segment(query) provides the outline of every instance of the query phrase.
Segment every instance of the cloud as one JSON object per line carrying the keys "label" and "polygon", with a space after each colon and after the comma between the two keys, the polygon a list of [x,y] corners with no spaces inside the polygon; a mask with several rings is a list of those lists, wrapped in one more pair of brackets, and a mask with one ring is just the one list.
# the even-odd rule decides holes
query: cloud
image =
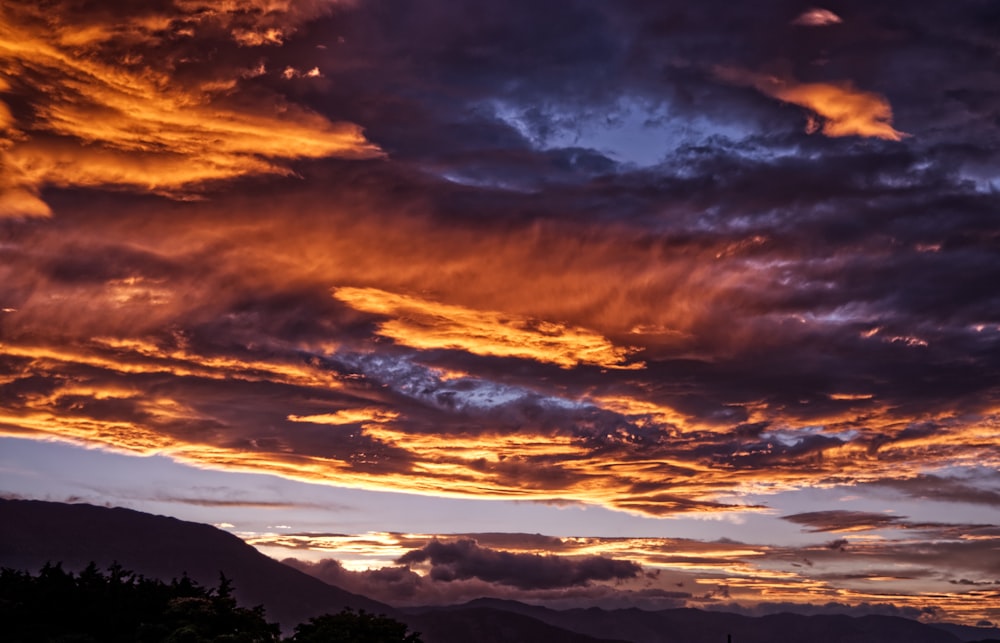
{"label": "cloud", "polygon": [[303,561],[295,558],[285,558],[282,562],[332,585],[382,601],[392,604],[405,604],[416,599],[432,600],[429,595],[432,582],[428,580],[404,566],[394,567],[385,567],[364,571],[352,571],[344,568],[340,562],[334,559],[325,559],[314,562]]}
{"label": "cloud", "polygon": [[[366,545],[375,550],[397,551],[399,547],[410,548],[392,564],[354,563],[349,568],[336,559],[328,558],[313,562],[288,557],[282,561],[332,584],[398,605],[452,604],[482,597],[525,599],[578,604],[615,599],[627,604],[676,605],[686,593],[652,588],[639,563],[604,556],[572,554],[580,547],[570,544],[565,555],[551,554],[545,545],[560,547],[561,540],[521,534],[482,535],[488,540],[515,546],[513,552],[485,546],[470,538],[437,538],[384,534],[369,540],[347,537],[325,539],[348,551],[360,552]],[[320,536],[309,541],[321,546],[325,540]],[[548,552],[539,555],[531,550]],[[295,535],[284,535],[281,540]]]}
{"label": "cloud", "polygon": [[380,409],[359,408],[355,409],[346,409],[331,413],[302,416],[290,415],[287,419],[294,422],[306,422],[316,424],[327,424],[332,425],[355,424],[366,422],[380,423],[390,421],[398,417],[398,413]]}
{"label": "cloud", "polygon": [[750,85],[766,95],[806,108],[813,112],[806,130],[810,133],[818,131],[829,137],[860,136],[899,141],[908,135],[892,128],[893,112],[886,98],[878,94],[857,89],[850,81],[831,83],[821,82],[803,83],[778,77],[750,72],[736,68],[716,67],[716,75],[727,82],[742,85]]}
{"label": "cloud", "polygon": [[826,9],[818,8],[814,8],[805,11],[792,21],[792,25],[813,27],[826,26],[843,23],[843,21],[838,15]]}
{"label": "cloud", "polygon": [[830,511],[810,512],[783,516],[783,519],[811,527],[811,531],[820,532],[845,533],[867,531],[905,525],[905,517],[894,516],[861,511],[829,510]]}
{"label": "cloud", "polygon": [[633,578],[641,572],[640,565],[627,561],[619,561],[602,557],[586,557],[579,559],[567,559],[554,556],[542,556],[531,554],[520,554],[483,548],[472,540],[460,540],[452,542],[443,542],[435,540],[419,550],[410,551],[399,558],[398,563],[409,565],[425,563],[430,566],[429,573],[432,579],[446,582],[474,578],[525,589],[547,589],[583,585],[589,582]]}
{"label": "cloud", "polygon": [[[251,106],[241,98],[241,86],[234,70],[207,67],[208,60],[190,53],[192,44],[212,42],[205,21],[236,19],[237,12],[180,2],[177,14],[131,8],[109,24],[97,21],[104,13],[81,17],[81,9],[72,2],[59,3],[44,15],[28,3],[13,2],[5,10],[0,27],[1,74],[10,79],[3,83],[21,99],[20,114],[30,107],[31,118],[15,117],[6,105],[0,112],[4,130],[1,161],[5,177],[0,186],[0,216],[49,216],[50,208],[39,196],[42,187],[106,186],[156,192],[181,199],[195,196],[203,183],[248,175],[293,173],[282,161],[333,156],[368,159],[381,154],[352,123],[335,122],[275,95]],[[254,16],[259,9],[240,10],[239,16]],[[177,71],[183,60],[192,70],[183,74]]]}
{"label": "cloud", "polygon": [[874,485],[889,488],[911,497],[942,502],[951,502],[975,504],[991,506],[1000,506],[1000,490],[996,489],[996,484],[991,488],[986,485],[987,480],[982,480],[975,484],[959,479],[927,474],[909,478],[880,480]]}
{"label": "cloud", "polygon": [[536,589],[521,589],[500,583],[492,583],[477,579],[443,581],[420,575],[404,566],[392,566],[363,570],[348,570],[335,559],[324,559],[315,563],[286,557],[282,562],[331,584],[397,606],[455,605],[481,598],[494,598],[527,601],[546,604],[558,608],[601,606],[607,609],[637,607],[648,609],[663,609],[682,606],[687,593],[660,589],[634,588],[595,583],[564,588]]}
{"label": "cloud", "polygon": [[[926,592],[934,595],[936,609],[971,620],[984,613],[982,599],[995,583],[995,568],[984,569],[975,559],[996,545],[995,537],[962,542],[955,538],[960,525],[952,525],[952,535],[929,533],[929,539],[887,540],[856,537],[849,548],[825,546],[783,547],[750,544],[723,539],[714,542],[661,538],[556,538],[526,534],[478,534],[439,536],[411,534],[364,534],[360,535],[284,534],[257,537],[251,542],[271,552],[301,548],[336,556],[347,562],[327,559],[314,563],[289,559],[285,562],[336,585],[380,598],[396,605],[449,604],[486,596],[541,603],[559,608],[610,605],[651,609],[686,606],[761,614],[789,611],[812,613],[881,614],[918,618],[926,607]],[[577,561],[596,557],[641,565],[643,571],[637,576],[593,581],[580,586],[550,587],[540,577],[550,568],[551,560]],[[502,553],[510,554],[510,573],[496,571]],[[570,578],[567,567],[554,577]],[[417,559],[401,567],[400,550],[403,558]],[[435,566],[453,566],[434,575]],[[836,603],[828,599],[833,593],[840,597]]]}
{"label": "cloud", "polygon": [[[995,503],[1000,415],[995,246],[1000,93],[989,64],[995,10],[982,3],[912,5],[903,12],[869,3],[841,13],[850,27],[790,28],[789,21],[802,7],[724,2],[512,3],[342,3],[265,1],[250,3],[213,2],[4,4],[2,198],[7,212],[49,216],[38,220],[6,219],[0,228],[0,432],[138,453],[159,453],[202,467],[276,474],[315,483],[427,494],[594,506],[648,516],[703,517],[707,526],[778,524],[775,538],[803,529],[879,529],[797,533],[813,546],[779,552],[763,545],[642,550],[633,560],[698,573],[708,589],[724,584],[732,596],[799,594],[911,606],[945,594],[950,615],[991,617],[948,578],[983,582],[970,562],[995,535],[968,516]],[[814,516],[811,522],[787,522],[787,492],[860,495],[858,504],[819,504],[814,511],[864,508],[869,515]],[[606,542],[603,549],[516,549],[517,553],[621,556]],[[852,577],[867,562],[913,581]],[[824,136],[803,136],[795,112],[804,110]],[[437,587],[504,586],[470,577]],[[823,547],[831,532],[851,539],[842,547]],[[481,547],[514,552],[514,545],[478,539]],[[572,591],[604,592],[601,580]]]}
{"label": "cloud", "polygon": [[274,509],[304,507],[317,507],[318,505],[278,501],[250,499],[220,499],[189,497],[182,497],[167,495],[155,497],[157,501],[169,503],[178,503],[206,507],[217,507],[221,508],[240,507],[260,509]]}
{"label": "cloud", "polygon": [[[924,532],[927,536],[945,539],[966,539],[991,538],[999,532],[994,526],[987,524],[958,524],[914,521],[905,516],[899,516],[860,511],[836,510],[827,510],[782,516],[782,519],[811,527],[810,532],[848,533],[872,531],[884,529],[917,530]],[[844,549],[848,541],[841,539],[827,544],[828,549]]]}
{"label": "cloud", "polygon": [[607,339],[585,329],[568,327],[564,324],[521,318],[494,311],[479,311],[374,289],[341,288],[334,290],[334,297],[361,311],[389,316],[389,320],[380,324],[379,333],[404,345],[423,350],[446,349],[467,351],[474,354],[533,359],[542,362],[550,362],[568,368],[581,364],[590,364],[608,368],[642,368],[642,363],[625,364],[630,349],[613,346]]}

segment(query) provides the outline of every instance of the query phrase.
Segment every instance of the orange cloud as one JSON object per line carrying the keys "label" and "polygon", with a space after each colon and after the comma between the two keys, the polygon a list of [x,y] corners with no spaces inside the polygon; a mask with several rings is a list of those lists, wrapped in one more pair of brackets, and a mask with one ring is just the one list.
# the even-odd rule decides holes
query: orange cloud
{"label": "orange cloud", "polygon": [[828,137],[860,136],[898,141],[909,135],[892,128],[893,112],[888,100],[883,95],[858,89],[849,81],[834,83],[803,83],[733,68],[716,68],[716,75],[727,82],[752,86],[764,94],[808,109],[818,117],[818,122],[811,119],[807,130],[811,132],[818,130]]}
{"label": "orange cloud", "polygon": [[[179,197],[187,196],[200,183],[252,174],[291,173],[282,161],[333,156],[364,158],[381,154],[353,124],[331,122],[323,116],[275,97],[272,106],[250,110],[229,95],[238,90],[235,69],[232,77],[197,83],[177,77],[173,62],[130,52],[183,40],[191,35],[181,26],[195,14],[129,16],[117,23],[76,23],[67,15],[43,15],[27,4],[13,3],[0,14],[0,80],[0,91],[13,91],[32,102],[33,116],[30,122],[15,120],[7,106],[0,102],[0,168],[0,216],[47,216],[50,210],[38,194],[44,186],[119,186]],[[281,32],[273,27],[264,30],[262,39],[281,40]],[[116,47],[129,45],[120,55]]]}
{"label": "orange cloud", "polygon": [[604,337],[591,331],[555,322],[541,321],[494,311],[482,311],[389,292],[373,288],[345,288],[334,290],[334,296],[357,310],[392,317],[379,325],[381,334],[407,346],[420,349],[445,349],[462,350],[479,355],[522,358],[556,364],[568,368],[583,364],[595,365],[607,368],[642,368],[643,364],[627,364],[630,349],[616,346]]}
{"label": "orange cloud", "polygon": [[301,416],[297,415],[289,415],[287,419],[293,422],[333,425],[341,425],[373,422],[378,423],[387,422],[399,417],[399,413],[375,408],[355,408],[351,409],[345,409],[332,413]]}
{"label": "orange cloud", "polygon": [[[884,410],[822,418],[830,434],[850,429],[882,440],[876,450],[871,440],[827,441],[820,450],[779,452],[778,446],[815,436],[814,429],[774,409],[769,411],[774,427],[785,427],[742,445],[733,436],[665,407],[619,397],[595,400],[626,415],[608,435],[575,434],[566,427],[548,431],[545,426],[491,427],[478,420],[475,431],[423,431],[403,409],[372,405],[378,394],[315,363],[213,356],[138,340],[96,340],[79,349],[0,344],[0,356],[29,373],[49,373],[51,388],[11,401],[0,415],[0,434],[64,440],[145,455],[159,453],[199,466],[232,470],[266,472],[308,482],[444,496],[578,502],[652,516],[762,511],[746,499],[807,487],[818,488],[913,477],[940,465],[999,468],[997,412],[982,418],[933,418],[939,428],[933,434],[905,432],[917,418],[895,419]],[[296,405],[314,410],[333,404],[337,411],[286,415],[290,425],[254,424],[257,407],[231,409],[233,397],[259,390],[260,385],[296,388],[295,402],[259,402],[259,410],[269,414]],[[344,426],[346,430],[322,431],[321,425]],[[721,447],[728,455],[723,463],[715,455]]]}
{"label": "orange cloud", "polygon": [[[0,267],[0,281],[27,295],[5,303],[1,356],[56,381],[74,382],[83,371],[93,380],[94,395],[61,388],[15,413],[11,405],[3,422],[44,439],[68,439],[144,453],[158,433],[167,437],[163,452],[200,466],[263,471],[310,481],[416,493],[579,502],[648,515],[744,513],[759,497],[790,490],[911,477],[948,463],[998,467],[996,411],[985,409],[982,418],[907,410],[852,386],[815,392],[828,404],[813,409],[766,399],[732,400],[734,415],[721,421],[683,399],[697,384],[630,371],[576,373],[578,365],[615,369],[629,366],[633,341],[648,351],[665,327],[684,334],[662,354],[683,356],[700,349],[708,359],[775,346],[774,326],[740,314],[750,292],[767,292],[790,264],[750,258],[729,240],[679,254],[624,229],[570,229],[554,223],[521,228],[430,224],[416,206],[394,219],[380,203],[350,194],[342,203],[317,210],[277,201],[272,210],[241,197],[221,211],[216,204],[185,204],[142,220],[109,218],[91,231],[40,226],[21,256]],[[507,385],[574,407],[538,418],[536,410],[430,408],[378,373],[347,373],[323,361],[342,352],[377,350],[384,338],[418,349],[450,349],[442,365],[468,374],[426,377],[432,395],[457,391],[450,378],[472,387],[488,380],[464,354],[520,357],[527,376],[510,372]],[[136,408],[135,416],[101,427],[100,414],[79,399],[101,397],[100,378],[116,383],[128,377],[141,391],[116,398]],[[111,273],[72,260],[81,248],[96,245],[102,255],[110,238],[118,250],[143,249],[142,257],[117,260]],[[322,333],[292,335],[274,329],[302,318],[319,319]],[[362,313],[376,315],[375,338],[341,331]],[[775,435],[739,437],[735,424],[768,424]],[[533,362],[566,367],[560,378],[534,377]],[[218,345],[183,333],[200,326],[225,339]],[[272,302],[276,293],[309,294],[290,307]],[[338,288],[330,301],[330,284],[378,284],[370,288]],[[66,263],[74,279],[57,279],[52,268]],[[918,422],[935,422],[934,432],[906,430]],[[251,452],[232,447],[265,436]],[[213,427],[203,433],[179,431],[180,425]],[[283,395],[260,395],[267,386],[283,387]],[[247,386],[218,399],[224,386]],[[442,299],[415,296],[422,286]],[[798,449],[815,437],[821,446]],[[844,441],[823,438],[851,433]]]}
{"label": "orange cloud", "polygon": [[[773,327],[740,322],[737,313],[748,289],[763,291],[775,284],[774,266],[736,253],[716,259],[716,246],[681,255],[639,243],[626,230],[572,234],[557,225],[484,232],[456,225],[434,227],[414,215],[391,221],[374,208],[285,216],[259,215],[241,198],[231,220],[200,203],[177,208],[199,224],[176,226],[176,219],[154,213],[143,221],[111,219],[94,231],[40,230],[23,262],[0,266],[0,280],[30,294],[2,315],[4,338],[0,356],[59,381],[75,381],[80,371],[116,382],[128,376],[142,389],[166,382],[185,389],[149,396],[181,404],[193,417],[164,402],[154,408],[131,402],[141,413],[121,426],[118,448],[151,443],[132,428],[171,434],[169,454],[206,466],[259,470],[311,481],[420,493],[592,503],[619,510],[647,514],[744,512],[758,497],[795,489],[911,477],[948,463],[998,467],[996,411],[984,409],[982,418],[910,411],[887,403],[881,391],[869,400],[864,388],[816,391],[829,404],[819,409],[786,407],[779,401],[745,399],[731,404],[751,424],[768,423],[775,435],[736,437],[732,420],[719,421],[685,404],[675,391],[692,385],[640,377],[644,371],[617,371],[579,385],[571,368],[583,365],[614,369],[629,365],[630,352],[622,342],[650,342],[645,334],[628,332],[640,323],[681,329],[709,346],[713,358],[748,345],[772,346]],[[350,375],[322,363],[323,356],[379,346],[354,334],[340,335],[336,325],[358,319],[351,309],[378,316],[375,334],[418,349],[452,349],[450,367],[466,369],[472,385],[481,376],[463,354],[509,356],[568,368],[561,382],[510,378],[527,393],[551,396],[583,411],[544,417],[472,411],[416,408],[395,383],[371,374]],[[115,431],[98,428],[100,415],[83,405],[64,423],[60,411],[86,395],[61,391],[29,403],[20,424],[11,408],[5,423],[45,438],[67,438],[113,448]],[[167,262],[169,272],[66,281],[45,276],[48,266],[108,237],[124,248],[146,248],[143,261]],[[228,324],[259,324],[268,313],[276,318],[328,317],[319,338],[275,335],[272,328],[234,337]],[[317,303],[299,309],[244,312],[242,301],[266,302],[275,292],[308,292]],[[217,323],[225,347],[190,342],[173,331]],[[219,416],[242,394],[269,419]],[[157,422],[172,417],[173,422],[215,427],[199,441]],[[247,435],[274,438],[250,454],[231,448]],[[223,386],[245,384],[255,387],[197,405]],[[260,396],[262,386],[280,386],[302,397]],[[379,283],[379,288],[339,288],[330,302],[330,283]],[[372,464],[380,448],[395,448],[384,472]],[[411,295],[421,283],[451,304]],[[818,448],[782,448],[815,438],[823,442]],[[934,432],[907,431],[918,422],[935,422]],[[444,378],[433,374],[431,387],[450,388]],[[841,441],[821,438],[848,433],[855,436]],[[190,263],[192,276],[172,272]]]}
{"label": "orange cloud", "polygon": [[823,119],[820,127],[823,134],[831,137],[854,136],[871,137],[897,141],[908,135],[892,128],[892,110],[887,100],[881,95],[856,89],[850,82],[837,84],[813,83],[775,86],[772,93],[761,86],[757,88],[781,100],[805,107],[813,111]]}

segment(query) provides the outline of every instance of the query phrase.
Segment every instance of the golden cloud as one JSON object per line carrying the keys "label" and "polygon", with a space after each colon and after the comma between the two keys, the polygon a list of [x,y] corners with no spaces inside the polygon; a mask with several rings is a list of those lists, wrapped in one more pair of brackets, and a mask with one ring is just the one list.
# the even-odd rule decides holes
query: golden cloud
{"label": "golden cloud", "polygon": [[[193,419],[177,416],[168,403],[150,408],[111,431],[85,406],[64,423],[59,411],[80,393],[31,400],[20,424],[11,406],[5,422],[46,439],[67,438],[111,448],[145,448],[155,433],[171,430],[167,453],[206,466],[260,470],[309,481],[418,493],[590,503],[647,515],[751,511],[761,496],[797,489],[911,476],[948,463],[998,467],[996,410],[984,409],[982,418],[906,411],[857,389],[818,391],[832,403],[806,412],[764,400],[743,400],[733,406],[751,423],[767,424],[788,444],[850,433],[843,441],[827,439],[818,448],[786,448],[775,438],[734,435],[734,425],[677,405],[674,384],[625,372],[581,385],[567,371],[561,382],[519,380],[518,386],[612,418],[606,426],[567,411],[534,422],[529,414],[503,420],[500,413],[426,408],[375,375],[355,380],[311,357],[358,349],[357,340],[339,333],[335,324],[358,316],[329,301],[328,283],[375,282],[384,288],[339,288],[332,295],[352,309],[379,316],[378,333],[406,346],[512,357],[565,367],[624,368],[632,353],[614,340],[647,342],[646,336],[628,332],[641,322],[695,332],[718,356],[749,344],[776,341],[766,326],[755,335],[751,324],[730,324],[737,285],[764,291],[773,282],[772,267],[736,256],[715,259],[716,247],[679,258],[655,246],[630,253],[636,239],[624,233],[570,235],[556,226],[476,234],[459,226],[433,227],[414,215],[389,225],[378,209],[324,213],[326,228],[307,211],[298,217],[238,213],[230,219],[203,204],[178,207],[199,224],[177,226],[173,217],[151,216],[144,222],[110,220],[94,231],[76,231],[73,239],[44,225],[24,260],[0,267],[0,279],[29,294],[3,315],[5,337],[0,356],[59,381],[72,381],[82,372],[111,381],[132,380],[153,399],[171,400],[194,412]],[[169,272],[145,277],[103,276],[92,281],[47,278],[46,267],[106,238],[125,248],[144,248],[143,261],[167,263]],[[289,291],[308,293],[327,308],[304,299],[306,315],[331,317],[321,338],[281,337],[254,312],[243,319],[240,301],[260,302]],[[205,325],[226,337],[224,345],[189,342],[173,332]],[[172,418],[171,422],[213,426],[220,432],[195,440],[155,419]],[[219,416],[243,395],[268,418]],[[463,305],[409,295],[419,282]],[[261,434],[283,442],[242,452],[235,447]],[[233,337],[226,324],[253,324],[246,337]],[[271,308],[275,324],[304,313]],[[394,450],[388,462],[373,460],[372,447]],[[262,387],[279,386],[291,397],[259,395]],[[907,431],[917,422],[936,422],[934,432]],[[213,400],[222,386],[249,386]],[[457,359],[447,366],[475,370],[468,360]],[[171,394],[158,392],[166,383],[179,389]],[[191,264],[191,277],[173,270]]]}
{"label": "golden cloud", "polygon": [[[144,46],[168,44],[190,36],[186,21],[197,15],[201,21],[212,13],[170,16],[136,15],[112,24],[76,23],[61,14],[44,15],[28,4],[12,3],[0,14],[0,78],[4,78],[0,91],[12,92],[31,102],[32,118],[16,120],[7,105],[0,103],[0,162],[4,177],[0,182],[0,216],[46,216],[50,211],[38,194],[44,186],[119,186],[179,197],[187,197],[198,184],[250,174],[290,173],[283,160],[329,157],[367,158],[380,155],[379,150],[365,139],[357,125],[331,122],[321,115],[275,97],[269,106],[251,110],[230,96],[237,88],[236,76],[199,83],[179,78],[173,60],[159,60],[129,52]],[[275,15],[269,4],[261,6],[269,20]],[[263,34],[278,39],[273,27]],[[129,44],[122,54],[115,45]]]}
{"label": "golden cloud", "polygon": [[379,325],[379,333],[404,345],[423,350],[440,349],[464,350],[472,354],[530,359],[569,368],[583,364],[616,369],[643,369],[642,363],[627,363],[631,349],[616,346],[603,336],[585,329],[493,311],[482,311],[389,292],[373,288],[345,288],[334,290],[334,297],[361,311],[391,317]]}
{"label": "golden cloud", "polygon": [[340,425],[364,423],[380,423],[390,421],[399,417],[398,413],[384,409],[372,408],[353,408],[340,410],[333,413],[318,414],[302,416],[296,415],[288,415],[287,420],[294,422],[331,425]]}
{"label": "golden cloud", "polygon": [[[212,356],[142,341],[105,339],[77,348],[0,344],[0,357],[22,365],[23,373],[49,373],[50,388],[11,402],[0,416],[0,434],[63,440],[145,455],[159,453],[199,466],[231,470],[265,472],[303,481],[441,496],[576,502],[652,516],[762,511],[762,507],[749,505],[752,498],[807,487],[819,488],[917,476],[938,466],[1000,467],[995,445],[1000,436],[997,410],[981,419],[936,417],[939,429],[932,434],[906,434],[915,417],[902,422],[884,410],[822,419],[831,433],[863,425],[861,440],[824,445],[821,451],[778,453],[777,442],[815,435],[812,429],[772,411],[774,426],[784,426],[783,435],[743,444],[689,417],[661,440],[640,442],[626,431],[594,437],[527,426],[514,429],[478,425],[475,432],[422,432],[403,411],[372,405],[375,393],[314,363]],[[287,429],[252,422],[259,409],[230,409],[232,396],[259,390],[260,385],[297,388],[296,399],[314,409],[326,404],[307,400],[337,400],[338,411],[289,415]],[[602,401],[624,412],[639,412],[629,420],[675,421],[676,411],[618,397]],[[360,425],[360,429],[328,432],[309,430],[306,425]],[[273,406],[264,398],[258,408],[267,414],[283,410],[288,402]],[[724,448],[729,455],[724,462],[713,456],[712,443]],[[864,433],[883,442],[876,453]]]}
{"label": "golden cloud", "polygon": [[811,111],[819,119],[811,119],[807,128],[808,132],[819,131],[830,137],[858,136],[898,141],[910,135],[892,128],[893,112],[887,98],[879,94],[858,89],[849,81],[834,83],[804,83],[729,67],[716,67],[715,74],[723,80],[735,84],[752,86],[762,93],[782,101],[803,107]]}

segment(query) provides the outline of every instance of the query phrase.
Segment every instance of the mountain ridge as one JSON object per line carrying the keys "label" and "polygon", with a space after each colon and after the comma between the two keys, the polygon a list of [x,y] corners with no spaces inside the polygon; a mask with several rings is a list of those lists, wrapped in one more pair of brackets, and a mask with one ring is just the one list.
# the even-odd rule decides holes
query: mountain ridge
{"label": "mountain ridge", "polygon": [[556,610],[503,599],[485,598],[454,606],[413,608],[406,610],[424,614],[438,610],[494,609],[531,617],[553,626],[604,638],[622,638],[633,643],[706,643],[725,641],[731,636],[734,643],[771,643],[781,641],[808,641],[815,643],[952,643],[970,640],[917,621],[900,617],[871,615],[858,617],[839,614],[823,615],[804,615],[785,613],[754,617],[731,613],[699,610],[694,608],[675,608],[662,610],[582,608]]}
{"label": "mountain ridge", "polygon": [[[47,562],[60,562],[68,571],[77,571],[92,561],[104,568],[115,562],[143,576],[168,580],[186,575],[203,586],[216,586],[221,572],[234,582],[236,599],[248,605],[265,604],[270,618],[289,628],[311,616],[348,607],[395,616],[398,612],[390,606],[330,585],[267,557],[234,535],[209,525],[117,507],[102,507],[86,504],[53,503],[44,501],[3,499],[0,505],[0,565],[34,572]],[[283,592],[272,591],[276,585],[283,587]]]}
{"label": "mountain ridge", "polygon": [[66,570],[80,570],[92,561],[104,567],[114,563],[148,577],[169,580],[185,574],[204,586],[216,586],[221,571],[234,583],[236,599],[247,606],[264,605],[269,620],[279,621],[285,631],[308,618],[350,607],[403,620],[415,631],[423,632],[425,643],[457,643],[467,641],[486,643],[720,643],[732,635],[734,643],[765,643],[806,640],[817,643],[957,643],[1000,638],[1000,630],[944,624],[927,624],[895,616],[868,616],[779,614],[757,617],[687,608],[650,611],[635,608],[611,610],[597,608],[557,610],[504,599],[482,598],[458,605],[398,608],[343,590],[268,557],[235,536],[212,526],[127,509],[31,500],[0,499],[0,566],[35,572],[47,562],[61,562]]}
{"label": "mountain ridge", "polygon": [[529,617],[482,609],[477,618],[406,615],[389,605],[338,588],[270,558],[232,534],[213,526],[123,508],[17,499],[0,499],[0,566],[36,573],[45,563],[60,563],[68,571],[80,571],[92,561],[104,568],[116,563],[137,574],[166,581],[186,575],[207,588],[218,584],[221,572],[234,583],[234,597],[245,606],[264,605],[268,621],[278,621],[285,633],[310,617],[337,612],[346,607],[384,615],[406,622],[413,631],[425,631],[424,643],[465,643],[470,640],[485,643],[626,643],[621,641],[609,641],[553,627]]}

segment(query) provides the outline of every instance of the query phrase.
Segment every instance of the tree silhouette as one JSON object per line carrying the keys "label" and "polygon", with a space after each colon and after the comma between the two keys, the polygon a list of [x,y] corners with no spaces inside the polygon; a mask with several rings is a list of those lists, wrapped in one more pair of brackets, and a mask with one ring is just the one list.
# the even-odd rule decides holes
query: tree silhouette
{"label": "tree silhouette", "polygon": [[[27,572],[4,568],[0,573],[0,639],[9,643],[280,643],[279,625],[266,622],[263,607],[245,608],[238,605],[233,595],[233,583],[222,573],[216,589],[205,589],[185,575],[168,583],[143,577],[114,564],[104,574],[92,563],[77,575],[64,570],[60,564],[46,564],[35,577]],[[407,633],[407,625],[385,616],[348,610],[317,617],[297,626],[293,635],[284,643],[422,643],[418,633]]]}
{"label": "tree silhouette", "polygon": [[185,576],[169,583],[140,576],[115,564],[104,574],[92,563],[77,575],[63,570],[60,564],[46,564],[36,577],[26,572],[7,569],[0,570],[0,621],[3,625],[2,639],[11,643],[57,642],[62,643],[200,643],[209,641],[223,643],[278,643],[279,626],[266,622],[262,606],[249,609],[238,606],[232,595],[232,583],[222,575],[218,589],[205,589]]}
{"label": "tree silhouette", "polygon": [[348,608],[336,614],[329,614],[312,618],[306,623],[298,625],[293,636],[285,641],[292,643],[423,643],[418,633],[408,633],[406,624],[382,615],[373,615],[362,610],[355,612]]}

